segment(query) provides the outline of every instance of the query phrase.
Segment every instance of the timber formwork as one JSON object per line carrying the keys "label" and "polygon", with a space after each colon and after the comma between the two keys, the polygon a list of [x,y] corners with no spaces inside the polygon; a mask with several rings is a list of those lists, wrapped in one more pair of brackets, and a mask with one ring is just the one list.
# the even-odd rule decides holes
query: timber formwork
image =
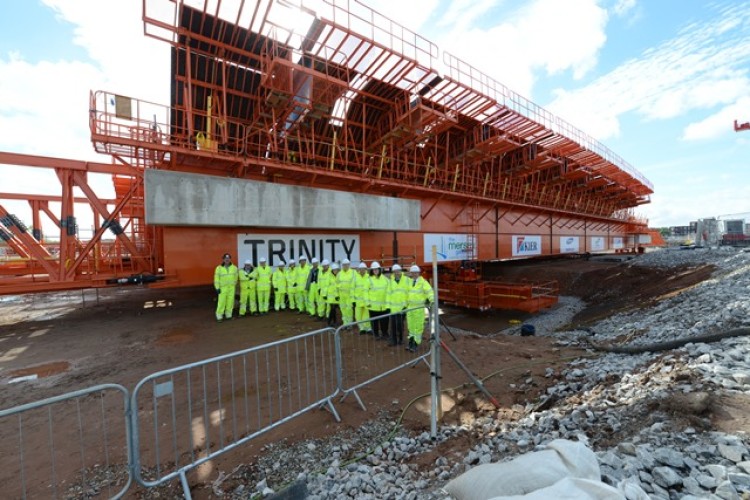
{"label": "timber formwork", "polygon": [[[0,153],[0,163],[54,168],[61,181],[61,213],[49,215],[60,228],[59,255],[50,254],[49,247],[2,212],[2,236],[23,260],[22,270],[0,263],[4,274],[33,274],[33,285],[0,289],[0,293],[100,285],[119,277],[158,273],[170,258],[164,254],[160,228],[146,227],[143,209],[143,171],[155,168],[422,199],[422,220],[427,223],[443,202],[459,206],[449,218],[455,229],[472,235],[484,218],[532,227],[547,224],[566,230],[612,230],[624,235],[645,232],[645,221],[634,217],[634,208],[649,201],[652,184],[620,157],[589,136],[447,52],[441,53],[435,44],[354,0],[291,1],[287,0],[143,0],[144,33],[170,45],[172,72],[170,104],[154,103],[103,91],[91,92],[89,122],[94,150],[112,156],[115,165],[95,164]],[[81,242],[65,223],[73,214],[72,186],[80,187],[97,220],[94,238]],[[86,184],[86,170],[112,173],[117,199],[101,201]],[[40,201],[27,197],[35,213],[45,213]],[[109,228],[115,240],[101,238]]]}

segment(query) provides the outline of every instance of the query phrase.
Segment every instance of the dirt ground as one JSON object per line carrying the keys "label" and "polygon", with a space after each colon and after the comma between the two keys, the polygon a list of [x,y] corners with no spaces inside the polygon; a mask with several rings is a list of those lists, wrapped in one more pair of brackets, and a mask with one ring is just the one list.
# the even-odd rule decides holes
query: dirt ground
{"label": "dirt ground", "polygon": [[[211,286],[187,289],[162,289],[128,288],[69,292],[0,298],[0,410],[102,383],[116,383],[132,390],[138,381],[153,372],[279,340],[321,328],[321,321],[287,311],[217,323],[213,318],[214,296]],[[511,311],[482,312],[445,308],[442,318],[448,325],[478,333],[473,335],[444,336],[446,345],[478,376],[487,378],[486,387],[501,404],[497,415],[512,418],[527,402],[536,401],[545,388],[555,382],[555,377],[544,377],[547,367],[558,373],[570,359],[583,354],[580,350],[555,348],[554,338],[496,334],[516,320],[528,320],[529,314]],[[620,263],[568,259],[553,261],[514,263],[493,267],[490,271],[505,281],[558,279],[562,294],[580,297],[591,304],[574,318],[573,323],[582,325],[620,310],[641,307],[670,294],[678,293],[711,276],[711,267],[664,270],[629,266]],[[328,411],[311,411],[208,464],[189,476],[192,485],[213,480],[219,471],[230,470],[238,463],[254,463],[269,444],[282,440],[287,443],[357,430],[364,422],[387,415],[395,420],[409,401],[429,392],[430,380],[428,367],[424,363],[397,372],[358,392],[368,409],[364,412],[352,397],[334,404],[343,421],[337,424]],[[445,420],[452,423],[474,418],[492,408],[469,382],[468,377],[443,353],[443,388],[454,388],[444,399]],[[408,407],[402,423],[415,431],[429,429],[429,401],[423,399]],[[435,452],[448,456],[474,444],[461,441],[443,445]],[[11,470],[15,457],[0,458],[0,470]],[[41,449],[49,437],[41,435],[32,450]],[[71,411],[70,429],[75,429],[81,420]],[[132,487],[129,496],[140,497],[144,492]],[[199,487],[194,492],[200,499],[208,490]],[[395,350],[383,344],[377,349]],[[433,456],[425,458],[425,464],[435,460]]]}

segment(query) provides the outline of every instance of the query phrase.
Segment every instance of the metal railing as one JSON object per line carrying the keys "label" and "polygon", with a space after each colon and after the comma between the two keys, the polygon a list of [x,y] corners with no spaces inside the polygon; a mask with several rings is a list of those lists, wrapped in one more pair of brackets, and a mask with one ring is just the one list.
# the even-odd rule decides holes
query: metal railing
{"label": "metal railing", "polygon": [[[336,329],[337,354],[341,356],[338,362],[340,367],[339,390],[342,402],[350,393],[354,396],[360,407],[366,411],[366,407],[358,393],[359,389],[404,368],[412,367],[424,360],[430,355],[429,333],[423,333],[422,342],[414,353],[405,349],[408,344],[408,331],[406,319],[406,313],[417,310],[425,311],[424,305],[396,313],[386,314],[363,320],[347,323]],[[362,333],[359,326],[371,322],[379,318],[388,317],[389,333],[394,327],[399,315],[403,315],[403,344],[389,346],[390,336],[383,340],[376,339],[374,335]],[[425,331],[429,332],[430,315],[426,315]]]}
{"label": "metal railing", "polygon": [[[85,389],[0,411],[0,441],[2,445],[0,456],[0,481],[3,498],[121,498],[132,484],[129,425],[129,392],[118,384],[103,384]],[[72,420],[76,423],[74,428],[69,427]]]}
{"label": "metal railing", "polygon": [[150,375],[139,382],[133,392],[132,450],[134,475],[137,482],[147,487],[156,486],[179,476],[185,492],[189,494],[186,472],[312,409],[326,407],[340,421],[332,402],[338,391],[338,369],[334,328],[326,328],[287,339],[185,365]]}

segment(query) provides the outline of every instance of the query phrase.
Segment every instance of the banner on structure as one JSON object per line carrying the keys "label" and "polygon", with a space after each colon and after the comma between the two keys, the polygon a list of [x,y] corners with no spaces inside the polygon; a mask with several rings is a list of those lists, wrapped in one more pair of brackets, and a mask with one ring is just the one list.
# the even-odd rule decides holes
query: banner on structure
{"label": "banner on structure", "polygon": [[512,238],[512,256],[526,256],[541,255],[542,249],[541,236],[535,235],[514,235]]}
{"label": "banner on structure", "polygon": [[266,234],[240,233],[238,236],[237,265],[241,266],[245,260],[251,260],[255,266],[261,257],[265,257],[269,266],[276,266],[280,263],[286,263],[292,259],[298,260],[303,254],[309,262],[314,258],[321,260],[326,259],[332,262],[338,262],[345,258],[356,264],[360,259],[360,240],[359,235],[323,234]]}
{"label": "banner on structure", "polygon": [[605,237],[601,236],[597,236],[599,237],[591,237],[591,240],[590,251],[601,251],[605,250],[606,247],[605,242]]}
{"label": "banner on structure", "polygon": [[613,237],[612,240],[612,248],[615,249],[620,249],[624,248],[624,244],[623,239],[622,237]]}
{"label": "banner on structure", "polygon": [[432,249],[433,245],[437,248],[436,257],[437,262],[441,262],[472,259],[476,257],[476,239],[473,235],[459,234],[424,234],[423,238],[424,246],[424,262],[432,262]]}
{"label": "banner on structure", "polygon": [[575,236],[560,236],[560,253],[579,253],[579,237]]}

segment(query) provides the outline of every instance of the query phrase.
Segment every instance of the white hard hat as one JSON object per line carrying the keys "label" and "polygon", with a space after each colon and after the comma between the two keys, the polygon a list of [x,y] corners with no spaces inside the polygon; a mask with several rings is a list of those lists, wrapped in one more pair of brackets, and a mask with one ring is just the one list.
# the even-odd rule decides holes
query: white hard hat
{"label": "white hard hat", "polygon": [[370,269],[379,269],[380,267],[379,263],[376,261],[375,261],[371,263]]}
{"label": "white hard hat", "polygon": [[345,258],[341,262],[342,265],[348,265],[350,264],[350,260]]}
{"label": "white hard hat", "polygon": [[337,263],[333,263],[331,266],[331,270],[339,270],[340,268],[340,267]]}
{"label": "white hard hat", "polygon": [[294,265],[296,263],[295,260],[296,259],[290,259],[288,263],[290,265]]}
{"label": "white hard hat", "polygon": [[305,260],[306,262],[307,258],[305,255],[302,255],[299,257],[299,261]]}
{"label": "white hard hat", "polygon": [[285,265],[286,264],[282,261],[280,261],[277,267],[284,267]]}
{"label": "white hard hat", "polygon": [[394,264],[391,269],[393,271],[401,271],[402,269],[400,265],[398,264]]}
{"label": "white hard hat", "polygon": [[318,258],[313,258],[311,261],[312,265],[313,264],[319,263],[319,262]]}
{"label": "white hard hat", "polygon": [[259,260],[260,263],[262,263],[266,262],[266,258],[265,257],[261,257]]}
{"label": "white hard hat", "polygon": [[367,269],[367,267],[366,263],[362,262],[360,262],[358,266],[359,269]]}
{"label": "white hard hat", "polygon": [[252,261],[250,260],[245,260],[244,263],[245,266],[250,265],[252,265]]}
{"label": "white hard hat", "polygon": [[324,266],[326,266],[330,265],[330,261],[327,259],[322,259],[324,260],[320,263]]}
{"label": "white hard hat", "polygon": [[420,268],[416,265],[412,265],[409,269],[409,272],[414,272],[418,273],[420,272]]}

